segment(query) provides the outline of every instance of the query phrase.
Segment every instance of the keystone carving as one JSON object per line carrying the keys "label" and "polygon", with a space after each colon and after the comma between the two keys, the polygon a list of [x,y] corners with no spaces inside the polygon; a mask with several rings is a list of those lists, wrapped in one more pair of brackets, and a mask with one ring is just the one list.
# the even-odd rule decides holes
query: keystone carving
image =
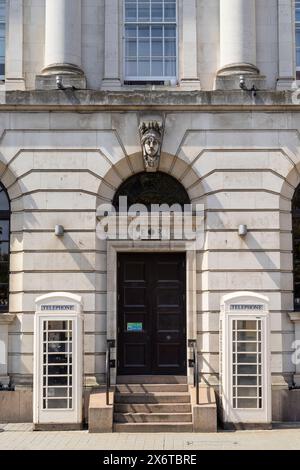
{"label": "keystone carving", "polygon": [[141,144],[143,152],[143,158],[146,171],[150,172],[154,172],[158,169],[160,161],[162,142],[163,126],[156,121],[145,123],[144,121],[139,128],[140,132]]}

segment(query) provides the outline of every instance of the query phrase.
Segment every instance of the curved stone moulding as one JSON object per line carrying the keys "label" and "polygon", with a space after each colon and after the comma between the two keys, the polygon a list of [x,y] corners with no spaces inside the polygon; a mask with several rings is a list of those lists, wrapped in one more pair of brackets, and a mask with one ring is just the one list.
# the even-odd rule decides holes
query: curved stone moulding
{"label": "curved stone moulding", "polygon": [[219,76],[238,75],[242,75],[246,74],[251,75],[259,75],[259,70],[255,65],[247,63],[241,63],[239,64],[230,64],[220,69],[217,74]]}
{"label": "curved stone moulding", "polygon": [[80,75],[84,76],[84,73],[82,69],[78,66],[74,64],[69,64],[63,63],[65,64],[52,64],[47,66],[42,70],[41,74],[44,75],[62,75],[60,74],[67,75]]}

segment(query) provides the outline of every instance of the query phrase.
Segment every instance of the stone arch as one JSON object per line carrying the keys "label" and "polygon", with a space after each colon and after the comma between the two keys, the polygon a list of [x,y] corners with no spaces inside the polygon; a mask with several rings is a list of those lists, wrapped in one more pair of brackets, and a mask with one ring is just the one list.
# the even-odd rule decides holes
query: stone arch
{"label": "stone arch", "polygon": [[[16,176],[6,164],[2,161],[0,161],[0,179],[1,201],[2,201],[0,219],[1,217],[1,241],[4,245],[2,252],[2,261],[7,261],[7,281],[3,281],[3,285],[7,282],[7,294],[5,289],[1,289],[0,298],[0,312],[8,313],[10,307],[9,296],[11,281],[9,273],[11,262],[11,256],[14,249],[15,240],[20,240],[21,234],[12,234],[15,232],[20,231],[20,219],[23,223],[23,212],[19,212],[23,210],[23,203],[22,192]],[[15,218],[16,212],[18,214]]]}
{"label": "stone arch", "polygon": [[[279,192],[280,225],[281,232],[280,235],[280,249],[281,253],[288,253],[290,256],[288,266],[285,262],[285,269],[287,269],[294,273],[294,260],[293,233],[292,208],[293,200],[297,189],[300,185],[300,162],[291,165],[290,170],[284,178],[281,186]],[[288,310],[294,310],[294,283],[291,287],[291,293],[288,297]]]}
{"label": "stone arch", "polygon": [[131,206],[135,204],[142,204],[149,208],[153,204],[166,204],[169,206],[176,204],[182,207],[190,204],[190,199],[183,185],[176,179],[172,176],[164,172],[159,171],[155,172],[147,172],[143,171],[129,177],[126,181],[121,184],[115,194],[113,201],[113,206],[119,211],[119,201],[121,196],[127,197],[128,206]]}
{"label": "stone arch", "polygon": [[[190,244],[185,240],[171,241],[159,240],[154,243],[149,240],[110,240],[106,241],[98,238],[96,229],[96,265],[100,266],[106,280],[106,289],[105,300],[100,299],[101,293],[95,295],[95,305],[103,306],[106,316],[106,329],[108,338],[117,340],[117,274],[118,270],[117,259],[118,252],[134,252],[138,251],[147,252],[186,252],[186,269],[187,275],[186,280],[187,284],[186,295],[187,329],[188,338],[196,337],[197,331],[197,290],[202,288],[197,275],[197,266],[200,270],[201,259],[197,259],[196,250],[190,250]],[[97,209],[100,204],[107,203],[112,205],[115,194],[122,183],[134,175],[145,172],[142,154],[141,151],[122,158],[114,164],[110,168],[103,177],[98,188]],[[171,176],[180,183],[185,190],[191,202],[198,202],[203,196],[204,191],[200,180],[201,176],[186,162],[177,156],[163,152],[158,170]],[[111,380],[115,383],[116,376],[114,375]],[[107,260],[104,265],[103,259]]]}
{"label": "stone arch", "polygon": [[[5,188],[9,197],[11,204],[11,211],[13,212],[16,210],[22,210],[23,208],[22,191],[17,178],[13,171],[4,162],[0,161],[0,182]],[[19,209],[14,209],[16,205]]]}
{"label": "stone arch", "polygon": [[[22,232],[24,225],[24,208],[23,193],[21,188],[17,177],[10,167],[1,160],[1,154],[0,157],[0,182],[5,189],[9,198],[10,204],[10,237],[11,251],[13,247],[15,240],[19,243],[21,242],[23,237]],[[14,234],[12,237],[12,233]]]}
{"label": "stone arch", "polygon": [[[141,152],[137,152],[121,159],[111,167],[102,180],[99,186],[97,203],[106,202],[112,202],[115,193],[122,183],[135,174],[143,172],[144,168],[143,160]],[[203,195],[203,191],[202,186],[199,180],[201,178],[196,169],[178,157],[164,152],[162,154],[158,171],[168,174],[180,182],[185,189],[192,203],[198,201]]]}

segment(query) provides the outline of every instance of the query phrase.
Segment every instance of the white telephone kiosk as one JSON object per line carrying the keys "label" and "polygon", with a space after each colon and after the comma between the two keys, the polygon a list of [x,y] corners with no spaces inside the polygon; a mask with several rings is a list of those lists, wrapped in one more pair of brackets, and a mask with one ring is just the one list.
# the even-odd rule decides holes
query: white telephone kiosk
{"label": "white telephone kiosk", "polygon": [[269,336],[270,336],[269,319],[269,299],[265,296],[250,292],[237,292],[223,297],[221,303],[220,332],[220,375],[221,379],[220,392],[222,404],[223,419],[224,423],[235,423],[266,424],[271,423],[271,384]]}
{"label": "white telephone kiosk", "polygon": [[55,293],[42,296],[36,299],[34,354],[34,393],[33,406],[34,426],[36,430],[52,427],[56,424],[64,425],[76,429],[81,427],[82,419],[82,376],[83,372],[82,363],[83,352],[82,347],[82,340],[83,322],[81,297],[67,293]]}

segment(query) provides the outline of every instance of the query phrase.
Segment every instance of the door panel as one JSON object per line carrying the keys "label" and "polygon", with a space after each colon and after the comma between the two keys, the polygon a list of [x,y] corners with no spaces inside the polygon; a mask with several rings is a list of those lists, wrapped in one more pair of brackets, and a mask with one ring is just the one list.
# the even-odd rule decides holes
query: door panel
{"label": "door panel", "polygon": [[186,323],[185,300],[185,255],[180,253],[169,254],[161,253],[120,254],[118,258],[118,374],[186,374]]}

